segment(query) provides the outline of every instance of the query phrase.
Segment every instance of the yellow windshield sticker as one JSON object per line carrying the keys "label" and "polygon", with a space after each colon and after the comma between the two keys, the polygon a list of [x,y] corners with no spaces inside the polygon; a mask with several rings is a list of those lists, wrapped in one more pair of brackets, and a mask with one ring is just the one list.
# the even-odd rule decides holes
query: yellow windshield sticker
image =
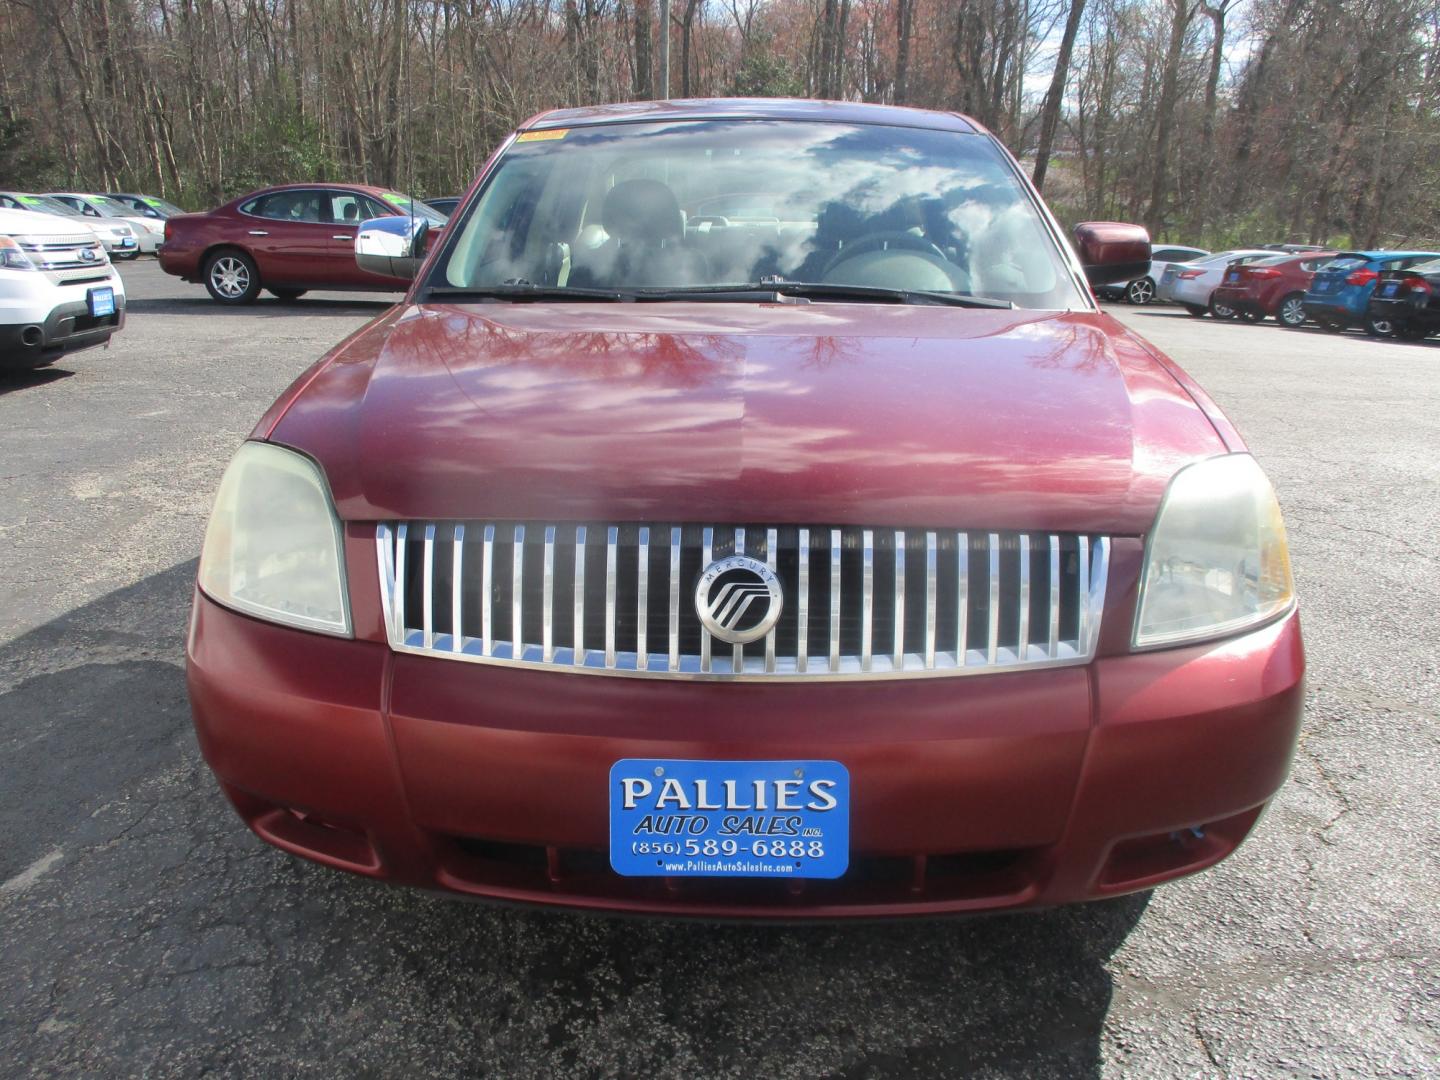
{"label": "yellow windshield sticker", "polygon": [[568,134],[568,129],[553,129],[549,130],[526,131],[517,136],[516,142],[550,141],[564,139]]}

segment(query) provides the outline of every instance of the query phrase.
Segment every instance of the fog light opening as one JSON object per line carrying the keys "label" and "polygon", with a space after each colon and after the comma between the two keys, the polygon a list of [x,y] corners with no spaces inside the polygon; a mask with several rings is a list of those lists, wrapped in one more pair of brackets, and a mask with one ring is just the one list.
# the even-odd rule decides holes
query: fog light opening
{"label": "fog light opening", "polygon": [[1096,891],[1102,893],[1122,892],[1145,888],[1173,878],[1193,873],[1215,864],[1232,852],[1245,837],[1264,808],[1256,807],[1235,815],[1205,823],[1119,841],[1111,850],[1097,881]]}

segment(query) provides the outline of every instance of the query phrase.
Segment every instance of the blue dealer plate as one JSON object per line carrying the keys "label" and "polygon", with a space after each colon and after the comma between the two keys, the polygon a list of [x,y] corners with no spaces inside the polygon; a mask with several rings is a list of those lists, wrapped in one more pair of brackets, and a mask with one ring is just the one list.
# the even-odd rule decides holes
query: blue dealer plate
{"label": "blue dealer plate", "polygon": [[115,313],[115,301],[113,288],[109,287],[93,288],[88,293],[89,312],[92,317],[105,317]]}
{"label": "blue dealer plate", "polygon": [[833,761],[698,761],[651,759],[618,760],[610,772],[610,857],[613,870],[625,876],[665,876],[837,878],[848,868],[849,775],[844,765]]}

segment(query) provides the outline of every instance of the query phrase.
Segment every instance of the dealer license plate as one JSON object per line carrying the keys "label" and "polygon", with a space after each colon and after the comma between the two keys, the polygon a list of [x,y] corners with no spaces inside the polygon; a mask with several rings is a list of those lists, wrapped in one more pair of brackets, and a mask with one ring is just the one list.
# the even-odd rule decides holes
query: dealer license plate
{"label": "dealer license plate", "polygon": [[1225,276],[1225,280],[1228,282],[1235,282],[1239,280],[1240,276],[1239,271],[1229,271]]}
{"label": "dealer license plate", "polygon": [[1391,296],[1395,295],[1399,287],[1398,282],[1392,281],[1386,283],[1382,290],[1382,296]]}
{"label": "dealer license plate", "polygon": [[104,317],[115,314],[115,301],[113,287],[102,287],[89,290],[88,296],[89,313],[93,317]]}
{"label": "dealer license plate", "polygon": [[610,857],[613,870],[625,876],[667,876],[837,878],[848,868],[849,774],[843,765],[834,761],[705,761],[627,758],[616,763],[610,773]]}

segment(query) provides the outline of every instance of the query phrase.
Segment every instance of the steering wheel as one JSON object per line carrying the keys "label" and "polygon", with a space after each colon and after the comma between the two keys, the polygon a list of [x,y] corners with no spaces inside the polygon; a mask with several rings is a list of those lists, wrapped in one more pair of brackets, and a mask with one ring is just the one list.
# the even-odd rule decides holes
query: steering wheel
{"label": "steering wheel", "polygon": [[871,251],[894,246],[925,253],[939,259],[947,265],[951,262],[942,249],[932,242],[911,232],[901,231],[879,231],[864,235],[852,244],[847,245],[834,255],[824,268],[821,275],[823,281],[839,264]]}

